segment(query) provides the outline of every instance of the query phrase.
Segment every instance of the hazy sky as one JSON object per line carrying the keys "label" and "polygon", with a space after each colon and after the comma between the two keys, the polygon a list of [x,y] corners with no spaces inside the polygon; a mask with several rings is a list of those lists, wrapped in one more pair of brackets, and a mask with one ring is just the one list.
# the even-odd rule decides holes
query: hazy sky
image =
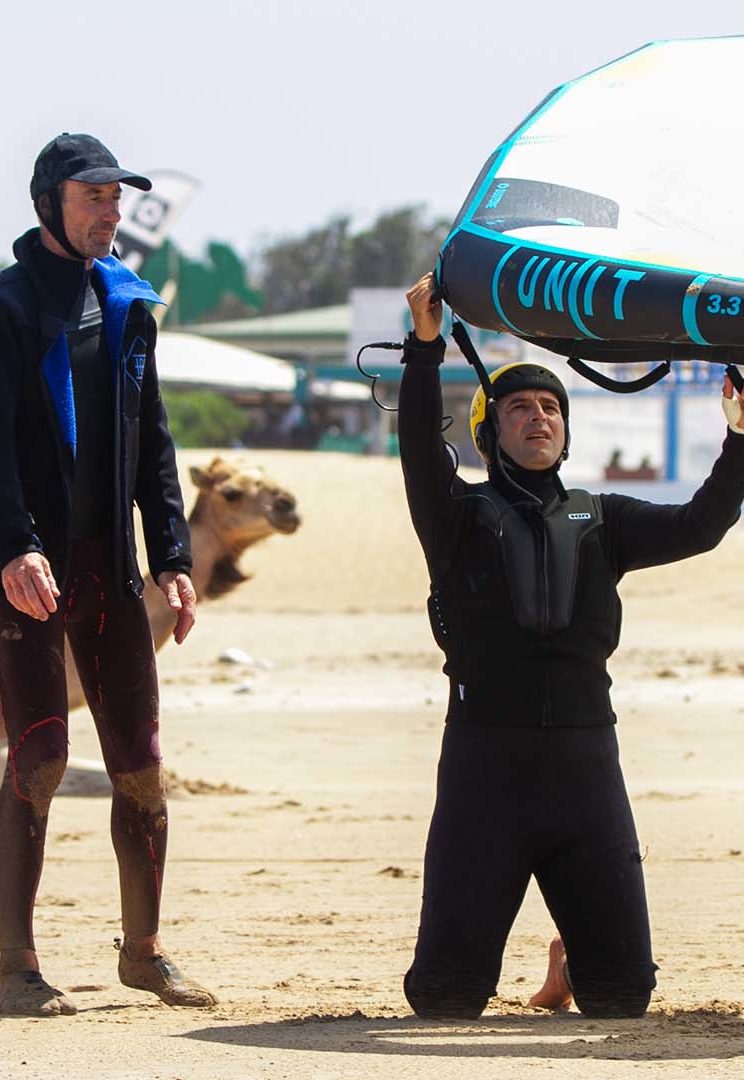
{"label": "hazy sky", "polygon": [[[88,131],[98,136],[133,171],[167,167],[193,174],[202,186],[173,233],[176,241],[196,253],[209,238],[229,240],[244,254],[262,238],[296,234],[343,211],[362,224],[383,209],[419,202],[453,217],[483,161],[503,137],[552,87],[654,39],[744,33],[744,2],[735,0],[700,5],[699,0],[628,0],[610,4],[597,0],[520,0],[511,4],[498,0],[272,0],[156,0],[151,4],[91,5],[39,0],[35,3],[7,5],[3,12],[3,123],[5,162],[0,177],[0,257],[8,257],[13,238],[34,222],[27,186],[39,147],[60,131]],[[690,94],[715,94],[715,88],[701,87],[690,71]],[[741,101],[732,102],[733,131],[738,132]]]}

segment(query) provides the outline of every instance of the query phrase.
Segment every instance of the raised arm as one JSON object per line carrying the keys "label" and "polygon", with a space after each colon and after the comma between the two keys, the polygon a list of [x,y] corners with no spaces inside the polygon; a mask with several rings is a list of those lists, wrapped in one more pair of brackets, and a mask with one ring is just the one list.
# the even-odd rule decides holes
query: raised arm
{"label": "raised arm", "polygon": [[726,376],[723,391],[723,405],[729,428],[723,443],[722,452],[714,464],[709,476],[688,503],[679,505],[659,505],[617,495],[603,496],[605,519],[617,566],[620,575],[630,570],[673,562],[714,548],[739,517],[744,496],[744,419],[742,411],[742,400]]}
{"label": "raised arm", "polygon": [[444,357],[445,344],[439,333],[442,315],[441,302],[432,301],[433,275],[427,274],[417,282],[406,295],[413,318],[414,330],[406,339],[403,361],[405,366],[400,388],[398,426],[400,450],[407,497],[413,523],[431,566],[437,552],[448,546],[459,510],[452,493],[463,485],[455,475],[455,464],[442,435],[442,402],[439,369]]}

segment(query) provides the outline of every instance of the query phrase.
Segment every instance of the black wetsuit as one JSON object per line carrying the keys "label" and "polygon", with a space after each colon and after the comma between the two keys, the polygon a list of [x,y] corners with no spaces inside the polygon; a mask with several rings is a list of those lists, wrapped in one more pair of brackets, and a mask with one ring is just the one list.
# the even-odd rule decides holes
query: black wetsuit
{"label": "black wetsuit", "polygon": [[505,941],[533,874],[565,943],[575,1001],[588,1016],[637,1016],[644,1012],[655,982],[639,846],[619,764],[606,661],[618,643],[621,613],[616,585],[627,570],[672,562],[714,547],[737,518],[744,493],[744,438],[729,432],[710,477],[687,505],[661,506],[622,496],[571,492],[562,500],[550,474],[491,469],[487,484],[471,485],[458,478],[441,434],[442,408],[438,369],[445,348],[441,339],[425,346],[410,338],[400,393],[399,438],[409,509],[427,560],[432,586],[429,608],[434,634],[445,654],[451,692],[438,775],[437,799],[426,849],[422,914],[414,962],[404,981],[409,1003],[422,1016],[477,1016],[497,987]]}
{"label": "black wetsuit", "polygon": [[[111,303],[99,269],[90,275],[80,263],[48,253],[33,233],[19,244],[19,263],[0,285],[0,415],[6,423],[0,437],[0,554],[3,565],[24,552],[41,551],[48,556],[61,591],[56,612],[41,622],[13,608],[0,588],[0,698],[8,739],[8,762],[0,793],[0,950],[33,949],[33,908],[42,862],[49,804],[64,771],[68,749],[67,696],[64,653],[65,637],[69,640],[86,699],[93,715],[113,790],[111,829],[119,864],[124,932],[135,939],[156,933],[167,838],[167,811],[160,779],[158,689],[153,641],[139,583],[132,571],[131,501],[120,493],[132,490],[144,514],[151,568],[189,571],[191,562],[173,452],[154,376],[152,319],[144,306],[125,296],[119,321],[123,352],[113,360],[111,323],[105,322],[100,304]],[[66,359],[69,380],[54,374],[42,345],[50,326],[65,339],[54,346]],[[137,281],[125,280],[125,288],[139,289]]]}

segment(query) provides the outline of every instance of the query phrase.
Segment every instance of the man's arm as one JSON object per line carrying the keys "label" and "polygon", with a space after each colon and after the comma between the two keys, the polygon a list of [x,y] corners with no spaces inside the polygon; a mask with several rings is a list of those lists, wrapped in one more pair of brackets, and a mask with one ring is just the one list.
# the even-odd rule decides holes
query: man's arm
{"label": "man's arm", "polygon": [[675,506],[658,505],[618,495],[602,496],[606,523],[620,576],[627,571],[676,561],[714,548],[739,517],[744,496],[744,418],[739,395],[735,395],[730,380],[726,376],[723,392],[724,409],[729,425],[720,455],[714,464],[709,476],[688,503]]}
{"label": "man's arm", "polygon": [[18,468],[15,443],[16,415],[18,405],[17,372],[13,371],[13,338],[4,318],[0,317],[0,561],[2,586],[9,602],[20,612],[43,621],[56,610],[59,591],[39,538],[35,535],[33,520],[25,506]]}
{"label": "man's arm", "polygon": [[437,552],[446,547],[457,516],[457,505],[452,497],[453,485],[460,488],[461,484],[455,473],[455,464],[442,436],[442,403],[439,368],[444,356],[444,342],[440,335],[442,312],[441,302],[432,302],[433,275],[427,274],[417,282],[406,295],[413,318],[414,332],[407,338],[403,357],[404,367],[399,396],[398,430],[401,459],[409,507],[414,525],[432,570]]}
{"label": "man's arm", "polygon": [[156,580],[163,571],[190,572],[192,564],[188,526],[186,522],[176,464],[175,451],[160,393],[154,354],[156,332],[154,320],[148,320],[148,346],[142,382],[140,405],[140,441],[139,464],[136,481],[135,498],[142,515],[150,571]]}
{"label": "man's arm", "polygon": [[189,534],[177,472],[175,451],[160,393],[154,357],[156,330],[153,322],[148,321],[148,349],[142,384],[140,408],[140,454],[135,497],[141,511],[150,568],[153,577],[175,615],[174,638],[179,645],[188,634],[195,621],[197,597],[189,575],[192,567]]}

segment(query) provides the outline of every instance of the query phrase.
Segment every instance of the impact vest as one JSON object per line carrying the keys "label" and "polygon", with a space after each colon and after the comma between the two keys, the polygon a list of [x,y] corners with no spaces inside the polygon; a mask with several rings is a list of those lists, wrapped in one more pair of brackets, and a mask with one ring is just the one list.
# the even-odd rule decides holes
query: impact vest
{"label": "impact vest", "polygon": [[618,643],[621,610],[614,576],[601,543],[603,516],[600,497],[581,490],[570,491],[564,502],[557,498],[545,508],[536,499],[510,503],[488,482],[468,486],[464,500],[473,506],[450,568],[433,584],[428,606],[434,637],[446,656],[445,670],[453,682],[461,702],[470,703],[473,718],[485,723],[528,725],[613,723],[605,661]]}
{"label": "impact vest", "polygon": [[541,633],[550,633],[567,628],[571,620],[576,585],[579,550],[586,536],[603,524],[602,506],[599,497],[582,490],[571,491],[564,502],[556,500],[545,514],[536,503],[529,521],[487,481],[472,488],[470,494],[478,498],[476,516],[479,523],[493,531],[501,550],[506,578],[517,623],[525,629]]}

